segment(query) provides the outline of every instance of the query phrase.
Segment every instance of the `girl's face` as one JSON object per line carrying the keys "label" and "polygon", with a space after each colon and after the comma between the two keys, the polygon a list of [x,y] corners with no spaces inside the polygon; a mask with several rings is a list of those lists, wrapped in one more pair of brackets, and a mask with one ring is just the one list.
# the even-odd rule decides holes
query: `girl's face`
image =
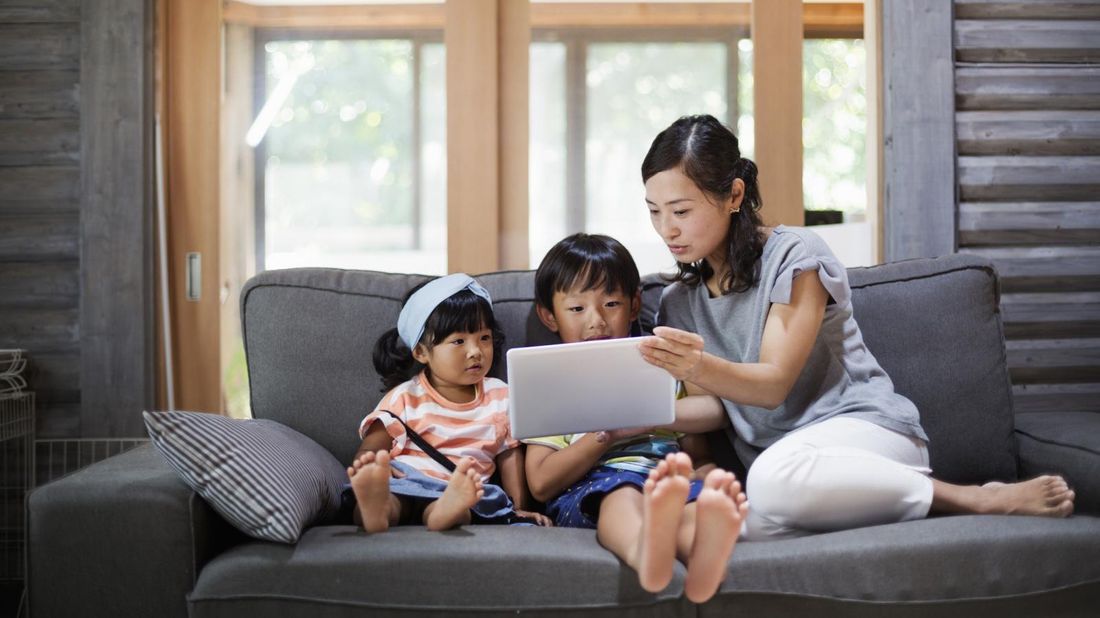
{"label": "girl's face", "polygon": [[647,205],[652,225],[677,261],[681,263],[692,263],[705,259],[716,272],[721,271],[725,261],[725,246],[730,224],[730,214],[739,209],[744,193],[744,185],[740,179],[735,180],[730,197],[720,202],[715,202],[676,167],[653,175],[645,184]]}
{"label": "girl's face", "polygon": [[472,396],[475,387],[487,374],[493,362],[493,335],[491,329],[483,328],[476,332],[456,332],[449,335],[441,342],[429,348],[422,343],[417,345],[413,353],[415,360],[429,367],[429,378],[434,388],[447,398],[458,403],[464,402],[455,399],[456,395]]}
{"label": "girl's face", "polygon": [[576,286],[570,290],[554,292],[552,311],[536,304],[536,311],[541,321],[552,331],[558,333],[563,343],[570,343],[612,338],[623,338],[629,336],[631,322],[636,319],[640,309],[640,297],[630,298],[618,290],[609,294],[601,286],[583,291]]}

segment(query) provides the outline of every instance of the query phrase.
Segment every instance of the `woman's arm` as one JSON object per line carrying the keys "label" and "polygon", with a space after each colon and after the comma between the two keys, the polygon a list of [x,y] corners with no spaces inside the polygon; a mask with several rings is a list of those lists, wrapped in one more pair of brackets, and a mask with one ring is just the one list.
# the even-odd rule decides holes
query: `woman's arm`
{"label": "woman's arm", "polygon": [[592,469],[613,442],[610,438],[601,442],[595,433],[589,433],[563,449],[557,450],[543,445],[529,444],[526,464],[527,480],[533,496],[541,502],[547,502],[584,477],[587,472]]}
{"label": "woman's arm", "polygon": [[758,363],[737,363],[703,352],[703,338],[696,334],[667,327],[654,328],[654,336],[646,338],[640,346],[644,358],[652,364],[665,369],[676,378],[689,382],[728,401],[771,409],[778,407],[786,398],[802,371],[812,349],[822,322],[828,295],[815,271],[806,271],[794,279],[790,304],[772,304],[765,324]]}
{"label": "woman's arm", "polygon": [[723,428],[729,424],[729,420],[719,398],[709,395],[690,395],[675,401],[675,414],[676,420],[665,428],[685,433],[703,433]]}

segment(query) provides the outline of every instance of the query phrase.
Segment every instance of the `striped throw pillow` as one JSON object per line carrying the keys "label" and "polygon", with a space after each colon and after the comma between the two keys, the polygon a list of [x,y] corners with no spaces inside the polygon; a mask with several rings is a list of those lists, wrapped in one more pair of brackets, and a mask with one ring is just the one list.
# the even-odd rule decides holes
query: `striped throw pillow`
{"label": "striped throw pillow", "polygon": [[245,534],[257,539],[294,544],[308,525],[332,521],[340,510],[342,492],[347,482],[346,469],[325,449],[309,438],[277,422],[268,420],[237,420],[213,414],[186,412],[144,412],[144,419],[152,441],[171,466],[177,470],[183,481],[210,504],[212,508]]}

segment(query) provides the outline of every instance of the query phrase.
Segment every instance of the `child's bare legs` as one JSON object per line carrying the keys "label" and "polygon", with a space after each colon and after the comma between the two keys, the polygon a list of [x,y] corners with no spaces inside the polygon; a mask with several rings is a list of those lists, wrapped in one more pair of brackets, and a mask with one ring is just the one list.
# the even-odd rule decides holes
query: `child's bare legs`
{"label": "child's bare legs", "polygon": [[708,473],[704,481],[704,486],[694,503],[685,509],[685,514],[694,509],[694,537],[691,542],[691,549],[687,562],[687,573],[685,581],[685,597],[696,603],[703,603],[714,595],[726,575],[728,561],[741,530],[743,520],[747,514],[746,498],[733,473],[716,469]]}
{"label": "child's bare legs", "polygon": [[397,525],[401,511],[401,504],[398,498],[390,493],[389,482],[391,475],[390,457],[388,451],[381,451],[364,453],[355,459],[347,471],[357,504],[354,514],[354,521],[370,533],[386,531],[390,525]]}
{"label": "child's bare legs", "polygon": [[1059,517],[1067,517],[1072,513],[1075,494],[1060,476],[1045,475],[1029,480],[1008,484],[996,482],[980,486],[960,486],[933,479],[933,496],[932,509],[939,512],[990,514],[1014,514]]}
{"label": "child's bare legs", "polygon": [[[649,592],[662,591],[672,579],[672,562],[679,556],[686,557],[690,547],[691,537],[684,529],[685,504],[690,488],[689,478],[692,472],[690,458],[681,453],[669,456],[660,462],[647,481],[644,494],[632,486],[618,489],[605,496],[600,505],[597,533],[599,542],[638,572],[640,585]],[[694,528],[693,517],[689,527]]]}
{"label": "child's bare legs", "polygon": [[427,506],[423,516],[425,524],[429,530],[439,531],[470,523],[471,519],[470,510],[484,495],[483,483],[476,470],[471,468],[473,461],[467,457],[457,463],[454,471],[442,496]]}

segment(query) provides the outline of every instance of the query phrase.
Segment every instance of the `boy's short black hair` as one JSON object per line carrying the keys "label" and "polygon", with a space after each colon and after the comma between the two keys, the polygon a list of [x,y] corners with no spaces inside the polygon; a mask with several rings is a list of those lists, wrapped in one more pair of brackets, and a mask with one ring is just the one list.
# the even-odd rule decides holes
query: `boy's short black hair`
{"label": "boy's short black hair", "polygon": [[550,249],[541,262],[535,274],[535,302],[548,310],[553,310],[553,297],[556,292],[564,292],[579,285],[583,291],[602,287],[606,293],[620,292],[632,299],[640,288],[640,276],[636,264],[628,250],[618,241],[608,236],[597,234],[576,233],[561,240]]}

